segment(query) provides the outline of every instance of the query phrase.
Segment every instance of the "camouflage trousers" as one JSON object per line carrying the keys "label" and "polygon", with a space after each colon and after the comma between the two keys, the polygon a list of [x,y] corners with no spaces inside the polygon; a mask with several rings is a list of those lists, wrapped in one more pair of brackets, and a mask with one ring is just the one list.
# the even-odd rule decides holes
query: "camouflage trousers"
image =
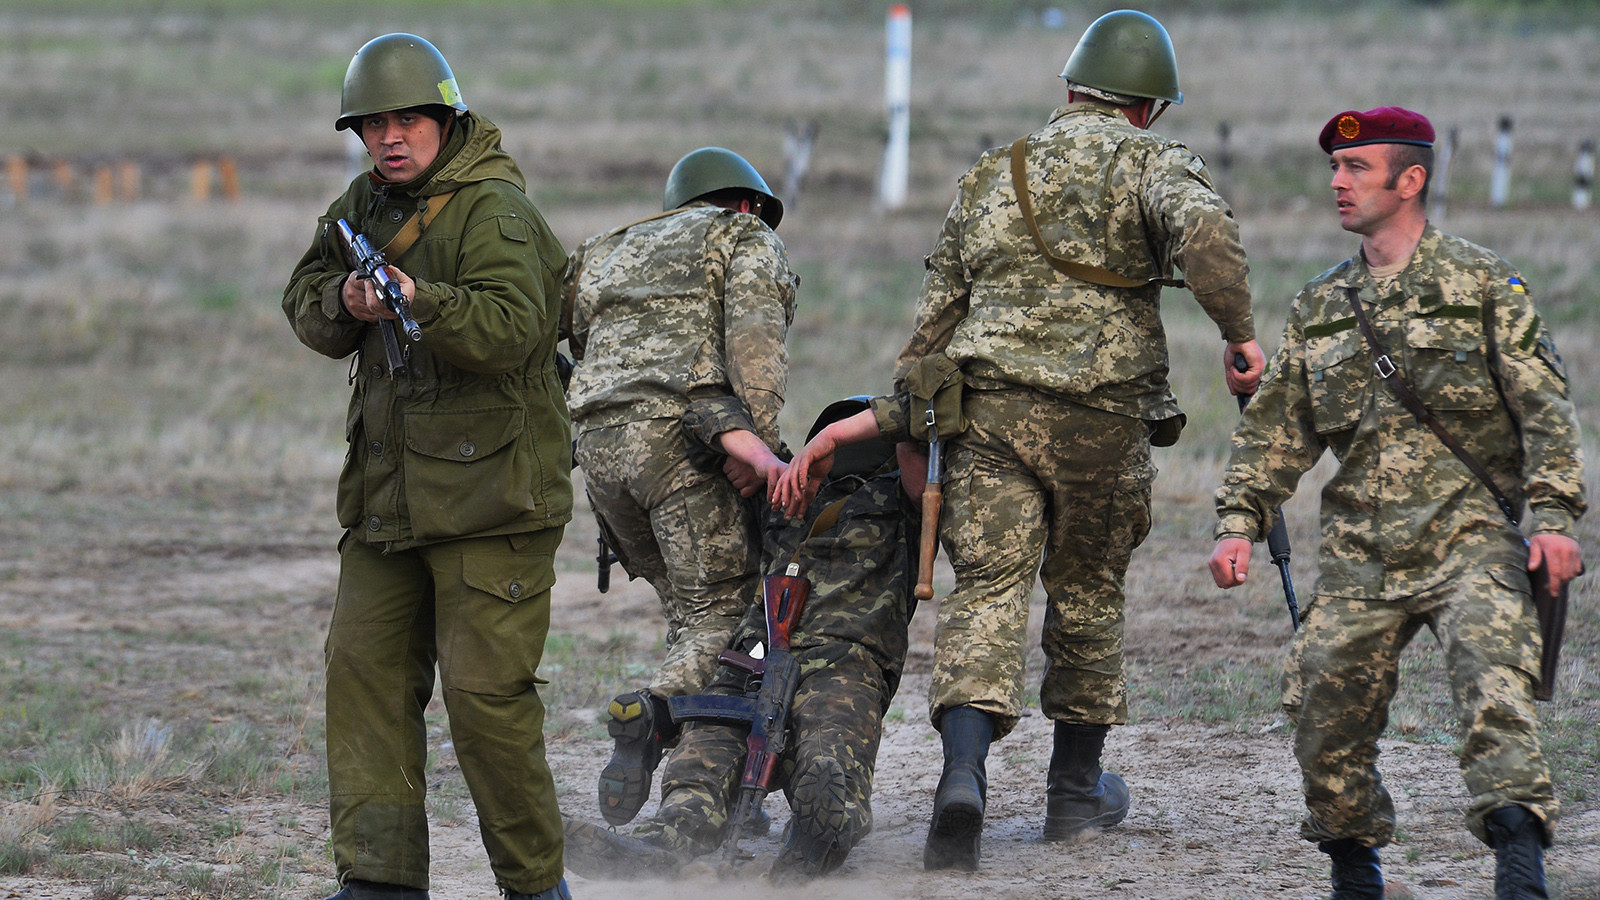
{"label": "camouflage trousers", "polygon": [[1539,663],[1540,639],[1527,574],[1511,566],[1475,569],[1403,602],[1316,596],[1307,608],[1287,662],[1282,704],[1295,724],[1295,753],[1301,769],[1308,813],[1300,832],[1310,841],[1352,838],[1372,847],[1389,843],[1395,828],[1394,805],[1377,769],[1378,745],[1397,686],[1400,654],[1423,625],[1430,628],[1441,645],[1463,742],[1459,762],[1471,798],[1464,814],[1471,832],[1487,843],[1485,818],[1493,809],[1512,804],[1524,805],[1549,826],[1558,811],[1547,764],[1542,753],[1532,692]]}
{"label": "camouflage trousers", "polygon": [[1047,664],[1039,693],[1042,710],[1050,719],[1085,725],[1124,724],[1128,713],[1123,667],[1124,581],[1132,552],[1149,533],[1151,485],[1155,477],[1147,426],[1140,420],[1078,405],[1030,389],[968,390],[962,407],[970,425],[949,447],[940,535],[956,576],[955,590],[939,604],[930,713],[936,727],[945,709],[968,704],[992,715],[998,739],[1014,727],[1022,710],[1026,630],[1036,573],[1047,594],[1042,643]]}
{"label": "camouflage trousers", "polygon": [[723,474],[698,471],[687,459],[679,418],[645,420],[583,431],[577,441],[577,459],[597,521],[630,578],[644,578],[657,592],[667,623],[667,654],[649,685],[650,692],[662,697],[697,693],[708,683],[717,666],[717,659],[759,586],[759,551],[753,511]]}
{"label": "camouflage trousers", "polygon": [[529,534],[462,539],[389,554],[348,536],[342,541],[338,594],[326,642],[326,735],[333,855],[339,880],[358,879],[426,889],[430,858],[424,793],[428,781],[425,709],[433,694],[436,662],[456,755],[479,817],[481,834],[497,884],[515,892],[535,893],[553,886],[562,877],[563,839],[553,777],[546,761],[538,669],[548,631],[555,555],[564,529],[559,527]]}
{"label": "camouflage trousers", "polygon": [[[882,713],[889,692],[881,670],[861,645],[849,645],[849,653],[836,654],[819,669],[814,661],[802,662],[803,679],[797,690],[791,713],[791,741],[780,761],[776,778],[787,796],[798,775],[821,758],[832,757],[847,778],[846,833],[857,842],[872,829],[871,796],[873,770],[882,730]],[[686,725],[678,744],[663,764],[661,779],[662,800],[658,812],[634,828],[632,835],[689,859],[712,852],[721,845],[736,803],[745,755],[746,728],[713,722]]]}

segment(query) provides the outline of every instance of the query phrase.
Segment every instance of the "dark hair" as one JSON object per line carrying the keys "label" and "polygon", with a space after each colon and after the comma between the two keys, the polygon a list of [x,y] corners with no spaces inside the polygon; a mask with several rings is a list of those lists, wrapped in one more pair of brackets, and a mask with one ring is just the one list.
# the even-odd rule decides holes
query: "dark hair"
{"label": "dark hair", "polygon": [[1385,189],[1394,189],[1401,174],[1414,165],[1424,168],[1424,183],[1418,198],[1420,203],[1426,205],[1434,160],[1434,151],[1432,147],[1412,144],[1395,143],[1390,145],[1389,162],[1389,176]]}

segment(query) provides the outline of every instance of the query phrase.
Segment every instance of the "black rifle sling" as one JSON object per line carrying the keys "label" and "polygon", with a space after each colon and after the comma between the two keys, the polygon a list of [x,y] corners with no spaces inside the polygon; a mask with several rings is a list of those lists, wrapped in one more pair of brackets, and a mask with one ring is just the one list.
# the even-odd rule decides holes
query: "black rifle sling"
{"label": "black rifle sling", "polygon": [[1046,245],[1035,218],[1027,183],[1025,150],[1027,137],[1025,136],[1012,143],[1010,153],[1011,173],[1019,210],[1038,251],[1053,268],[1066,276],[1104,287],[1121,288],[1134,288],[1155,285],[1183,288],[1185,284],[1184,280],[1165,278],[1133,279],[1103,268],[1066,259],[1055,255]]}
{"label": "black rifle sling", "polygon": [[[1500,509],[1514,528],[1520,528],[1520,518],[1513,503],[1498,487],[1487,470],[1446,430],[1441,422],[1411,390],[1393,361],[1379,341],[1361,304],[1355,287],[1345,289],[1358,327],[1372,350],[1374,370],[1386,381],[1403,406],[1420,422],[1428,427],[1441,441],[1492,493]],[[1492,328],[1492,323],[1486,323],[1486,328]]]}

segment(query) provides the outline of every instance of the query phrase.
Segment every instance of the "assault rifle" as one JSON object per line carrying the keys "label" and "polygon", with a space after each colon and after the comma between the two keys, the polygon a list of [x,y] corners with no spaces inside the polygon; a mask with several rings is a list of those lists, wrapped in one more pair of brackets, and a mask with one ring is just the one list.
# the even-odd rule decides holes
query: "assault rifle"
{"label": "assault rifle", "polygon": [[739,845],[758,819],[762,802],[773,788],[777,765],[787,746],[790,710],[800,679],[800,664],[790,652],[790,637],[798,623],[811,588],[811,580],[799,575],[799,563],[791,561],[784,575],[768,575],[763,582],[763,598],[768,637],[764,658],[758,659],[729,649],[719,656],[719,661],[746,671],[760,679],[756,696],[701,695],[669,698],[668,703],[674,721],[696,720],[748,724],[747,751],[736,804],[723,845],[725,863],[736,864],[754,858]]}
{"label": "assault rifle", "polygon": [[413,343],[422,340],[422,330],[411,314],[410,304],[399,283],[388,275],[386,268],[388,264],[382,252],[372,247],[366,236],[354,231],[345,219],[340,218],[336,223],[340,244],[350,265],[360,279],[371,280],[387,307],[398,317],[395,321],[382,321],[377,324],[383,337],[390,375],[399,376],[406,372],[406,358],[395,332],[396,323],[404,331],[408,340]]}
{"label": "assault rifle", "polygon": [[[1300,613],[1289,567],[1291,552],[1286,526],[1281,507],[1274,511],[1275,522],[1266,539],[1272,562],[1278,568],[1287,606],[1294,630],[1298,630],[1300,625]],[[1248,363],[1242,353],[1235,353],[1233,362],[1235,369],[1241,372],[1248,370]],[[1241,414],[1249,402],[1250,395],[1241,394],[1236,397]]]}

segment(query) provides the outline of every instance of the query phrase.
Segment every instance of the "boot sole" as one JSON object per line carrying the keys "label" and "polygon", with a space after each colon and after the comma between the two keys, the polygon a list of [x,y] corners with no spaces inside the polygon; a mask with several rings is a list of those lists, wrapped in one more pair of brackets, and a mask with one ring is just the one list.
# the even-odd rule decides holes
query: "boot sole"
{"label": "boot sole", "polygon": [[955,869],[970,871],[978,871],[984,810],[981,799],[964,797],[949,800],[937,809],[925,845],[923,862],[925,870]]}
{"label": "boot sole", "polygon": [[794,815],[792,830],[780,854],[779,865],[805,876],[821,875],[835,870],[843,863],[853,843],[849,838],[848,792],[846,778],[836,763],[831,760],[820,761],[799,774],[793,789]]}
{"label": "boot sole", "polygon": [[660,759],[661,745],[656,733],[649,699],[637,692],[620,695],[612,700],[608,708],[610,719],[607,729],[615,744],[612,756],[601,772],[598,781],[598,802],[602,816],[610,825],[623,825],[633,820],[649,798],[653,772]]}

